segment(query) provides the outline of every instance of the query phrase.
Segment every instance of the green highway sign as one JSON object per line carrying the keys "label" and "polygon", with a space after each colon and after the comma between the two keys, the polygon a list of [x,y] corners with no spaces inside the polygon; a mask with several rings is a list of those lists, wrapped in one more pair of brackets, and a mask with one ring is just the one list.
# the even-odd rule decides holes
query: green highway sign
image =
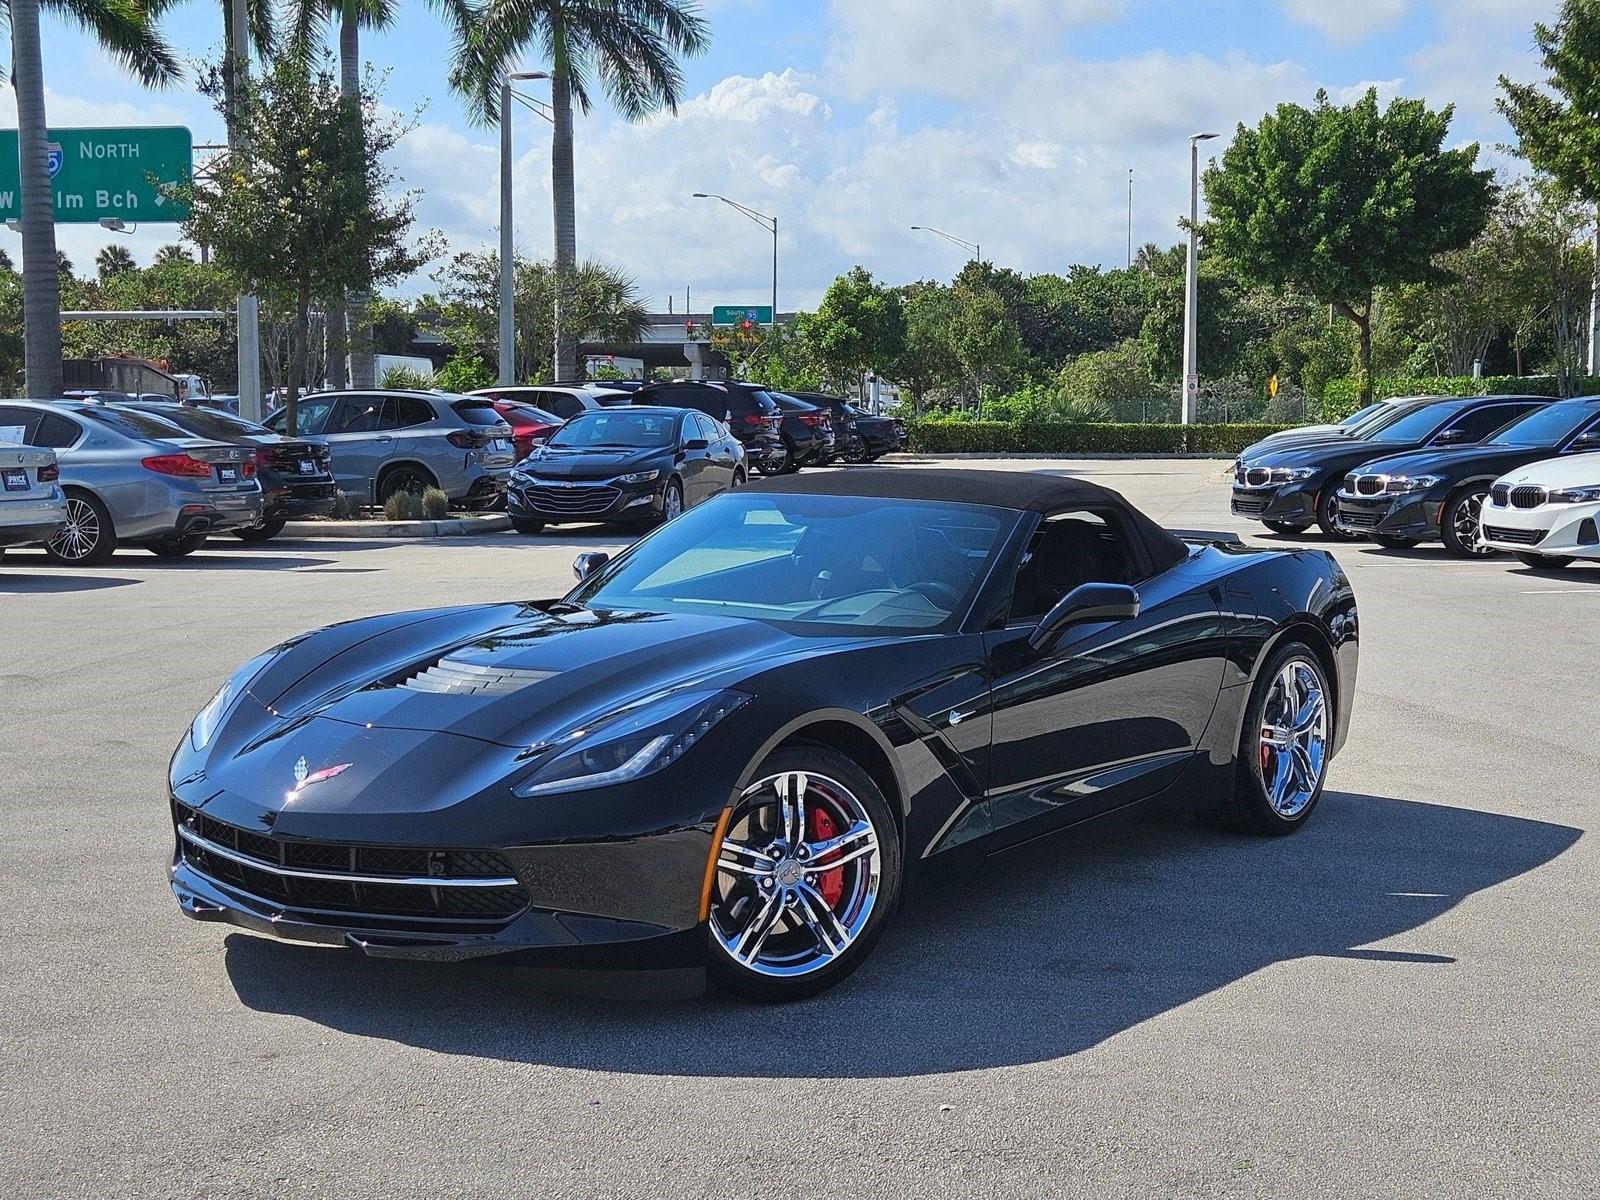
{"label": "green highway sign", "polygon": [[[192,138],[187,127],[84,128],[51,129],[47,134],[47,151],[55,222],[94,224],[105,218],[116,218],[130,223],[179,222],[188,216],[188,208],[165,192],[173,184],[189,182],[192,176]],[[20,219],[21,203],[18,164],[18,135],[15,130],[0,130],[0,220]]]}
{"label": "green highway sign", "polygon": [[736,305],[715,305],[712,311],[712,325],[718,327],[732,327],[748,322],[753,325],[771,325],[773,320],[773,308],[769,305],[742,306]]}

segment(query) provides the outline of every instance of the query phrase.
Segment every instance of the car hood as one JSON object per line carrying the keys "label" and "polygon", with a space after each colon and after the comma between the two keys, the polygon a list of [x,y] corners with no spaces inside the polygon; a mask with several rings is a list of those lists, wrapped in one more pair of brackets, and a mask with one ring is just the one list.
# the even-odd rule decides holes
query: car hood
{"label": "car hood", "polygon": [[558,479],[603,479],[658,464],[657,460],[669,452],[669,448],[654,447],[639,449],[561,451],[548,448],[520,463],[520,470],[539,478]]}
{"label": "car hood", "polygon": [[1365,461],[1360,466],[1360,474],[1408,475],[1439,475],[1450,481],[1484,473],[1496,473],[1548,452],[1481,445],[1451,446],[1390,455]]}
{"label": "car hood", "polygon": [[1548,487],[1591,486],[1600,485],[1600,453],[1589,452],[1552,457],[1547,457],[1507,471],[1498,482],[1514,485],[1523,484]]}
{"label": "car hood", "polygon": [[1415,448],[1401,445],[1384,445],[1336,435],[1332,440],[1282,447],[1268,447],[1263,454],[1243,456],[1245,467],[1288,468],[1310,467],[1330,471],[1343,471],[1376,458],[1392,456]]}

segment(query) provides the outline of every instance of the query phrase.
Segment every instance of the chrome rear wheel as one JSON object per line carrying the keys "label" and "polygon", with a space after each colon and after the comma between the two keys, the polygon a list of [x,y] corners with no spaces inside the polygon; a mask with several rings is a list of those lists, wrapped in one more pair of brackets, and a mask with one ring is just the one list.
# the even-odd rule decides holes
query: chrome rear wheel
{"label": "chrome rear wheel", "polygon": [[1320,675],[1308,661],[1295,657],[1282,666],[1269,689],[1263,709],[1259,740],[1262,774],[1269,804],[1281,817],[1295,818],[1309,805],[1320,787],[1326,762],[1328,731],[1328,710]]}

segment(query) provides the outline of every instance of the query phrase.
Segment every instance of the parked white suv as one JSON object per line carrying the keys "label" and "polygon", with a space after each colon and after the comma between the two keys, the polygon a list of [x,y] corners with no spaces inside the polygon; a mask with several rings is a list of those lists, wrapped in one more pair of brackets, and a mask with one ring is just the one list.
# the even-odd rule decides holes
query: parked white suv
{"label": "parked white suv", "polygon": [[1480,513],[1483,545],[1512,553],[1525,564],[1537,568],[1561,569],[1576,559],[1600,560],[1600,453],[1591,452],[1566,455],[1537,462],[1511,472],[1494,483]]}

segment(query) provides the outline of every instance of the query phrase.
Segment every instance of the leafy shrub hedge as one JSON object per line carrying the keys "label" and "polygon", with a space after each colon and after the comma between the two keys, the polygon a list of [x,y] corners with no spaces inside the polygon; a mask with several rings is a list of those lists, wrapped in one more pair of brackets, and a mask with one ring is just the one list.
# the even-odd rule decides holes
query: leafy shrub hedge
{"label": "leafy shrub hedge", "polygon": [[1188,453],[1231,455],[1284,426],[1259,424],[1214,424],[1186,426],[1179,424],[968,421],[959,422],[923,420],[909,424],[910,449],[925,453],[1173,454]]}
{"label": "leafy shrub hedge", "polygon": [[[1373,398],[1380,401],[1403,396],[1445,395],[1450,396],[1525,395],[1560,396],[1559,381],[1555,376],[1486,376],[1476,379],[1470,376],[1418,376],[1414,377],[1377,377],[1373,383]],[[1324,391],[1323,419],[1330,422],[1341,420],[1355,410],[1357,402],[1356,382],[1348,377],[1328,381]],[[1600,377],[1581,377],[1573,382],[1578,395],[1600,394]]]}

